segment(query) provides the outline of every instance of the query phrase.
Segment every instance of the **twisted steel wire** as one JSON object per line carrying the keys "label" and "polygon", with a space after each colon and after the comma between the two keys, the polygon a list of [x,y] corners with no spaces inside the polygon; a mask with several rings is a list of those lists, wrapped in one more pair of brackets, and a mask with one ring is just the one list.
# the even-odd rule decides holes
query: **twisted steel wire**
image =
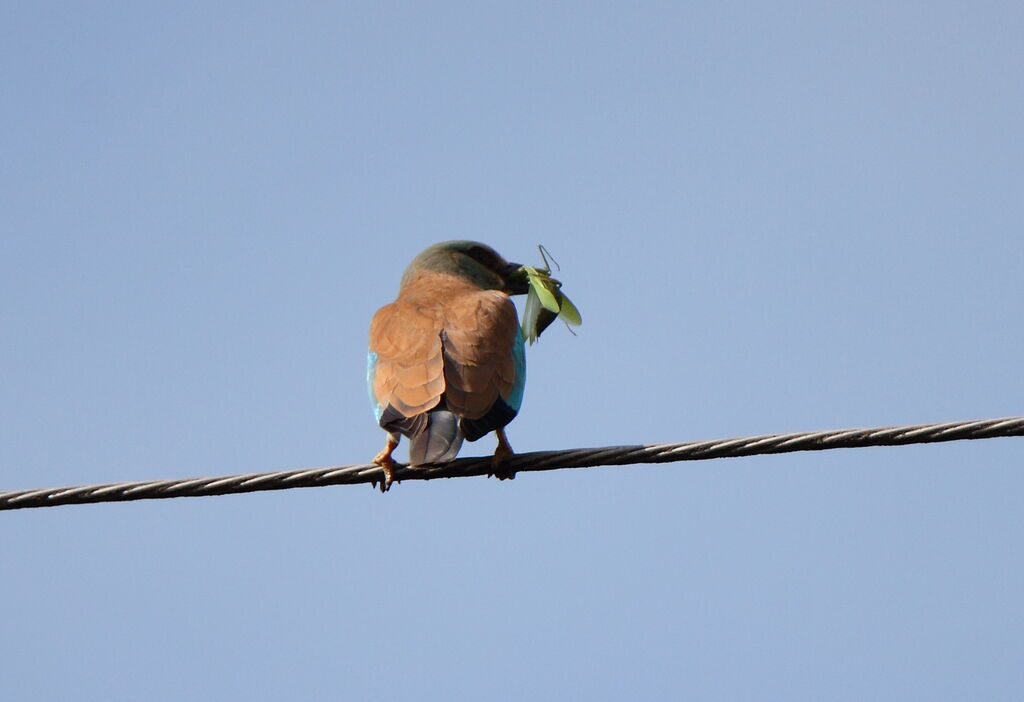
{"label": "twisted steel wire", "polygon": [[[536,471],[643,463],[659,463],[830,449],[901,445],[1016,436],[1024,436],[1024,415],[994,419],[900,426],[791,433],[668,444],[638,445],[522,453],[507,457],[501,466],[502,471]],[[354,465],[183,479],[155,480],[0,492],[0,510],[8,510],[76,504],[219,495],[294,488],[367,483],[375,485],[384,477],[381,468],[374,464]],[[395,481],[488,475],[493,472],[491,458],[460,458],[446,465],[414,468],[400,465],[395,472]]]}

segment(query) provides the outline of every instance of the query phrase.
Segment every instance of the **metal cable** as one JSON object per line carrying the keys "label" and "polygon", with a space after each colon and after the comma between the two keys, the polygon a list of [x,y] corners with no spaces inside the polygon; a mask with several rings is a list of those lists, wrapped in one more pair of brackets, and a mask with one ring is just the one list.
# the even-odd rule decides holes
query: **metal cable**
{"label": "metal cable", "polygon": [[[888,427],[780,434],[671,444],[640,445],[523,453],[507,457],[501,466],[502,471],[535,471],[642,463],[658,463],[816,450],[878,446],[887,446],[1015,436],[1024,436],[1024,416],[995,419]],[[383,476],[382,468],[373,464],[355,465],[172,480],[157,480],[0,492],[0,510],[105,502],[219,495],[292,488],[379,482]],[[395,472],[395,481],[490,475],[493,471],[490,458],[463,458],[441,466],[414,468],[399,466]]]}

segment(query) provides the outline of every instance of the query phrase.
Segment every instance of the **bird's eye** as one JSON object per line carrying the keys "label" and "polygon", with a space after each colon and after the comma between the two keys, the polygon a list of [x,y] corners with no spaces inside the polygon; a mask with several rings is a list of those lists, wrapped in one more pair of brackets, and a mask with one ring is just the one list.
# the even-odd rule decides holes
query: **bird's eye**
{"label": "bird's eye", "polygon": [[489,269],[497,269],[499,263],[498,258],[494,252],[484,247],[475,246],[465,251],[466,255],[479,263]]}

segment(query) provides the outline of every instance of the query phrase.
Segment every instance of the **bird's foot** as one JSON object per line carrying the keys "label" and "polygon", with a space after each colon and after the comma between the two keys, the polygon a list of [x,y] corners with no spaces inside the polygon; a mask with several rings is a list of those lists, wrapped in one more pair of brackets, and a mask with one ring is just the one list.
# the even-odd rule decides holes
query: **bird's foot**
{"label": "bird's foot", "polygon": [[384,476],[380,483],[380,490],[382,493],[387,492],[394,481],[394,472],[397,464],[389,456],[385,458],[378,456],[372,461],[379,465],[382,469]]}
{"label": "bird's foot", "polygon": [[398,445],[398,439],[389,434],[385,447],[373,458],[372,463],[379,465],[382,469],[384,476],[380,483],[380,490],[382,493],[387,492],[394,481],[394,474],[397,464],[392,457],[392,453]]}
{"label": "bird's foot", "polygon": [[493,455],[491,465],[493,475],[500,480],[510,480],[515,478],[516,472],[513,470],[502,469],[501,467],[506,457],[514,455],[514,451],[510,445],[503,429],[499,429],[496,433],[498,440],[498,444]]}

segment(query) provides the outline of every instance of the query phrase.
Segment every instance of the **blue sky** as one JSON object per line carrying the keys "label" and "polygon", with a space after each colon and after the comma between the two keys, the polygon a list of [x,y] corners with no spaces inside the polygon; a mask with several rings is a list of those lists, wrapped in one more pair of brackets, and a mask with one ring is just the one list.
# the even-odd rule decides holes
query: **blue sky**
{"label": "blue sky", "polygon": [[[585,320],[576,338],[555,326],[528,352],[529,378],[523,410],[508,432],[519,451],[1022,415],[1024,212],[1024,10],[1019,3],[181,3],[9,3],[0,9],[0,475],[5,489],[364,463],[383,445],[364,388],[366,331],[374,310],[393,299],[403,267],[423,247],[446,238],[479,238],[515,261],[539,263],[536,244],[546,244]],[[0,515],[1,670],[10,699],[672,699],[1018,699],[1024,683],[1021,439],[1000,440],[522,475],[512,483],[481,479],[402,483],[384,497],[363,486],[8,512]],[[491,437],[463,449],[464,456],[491,452]]]}

